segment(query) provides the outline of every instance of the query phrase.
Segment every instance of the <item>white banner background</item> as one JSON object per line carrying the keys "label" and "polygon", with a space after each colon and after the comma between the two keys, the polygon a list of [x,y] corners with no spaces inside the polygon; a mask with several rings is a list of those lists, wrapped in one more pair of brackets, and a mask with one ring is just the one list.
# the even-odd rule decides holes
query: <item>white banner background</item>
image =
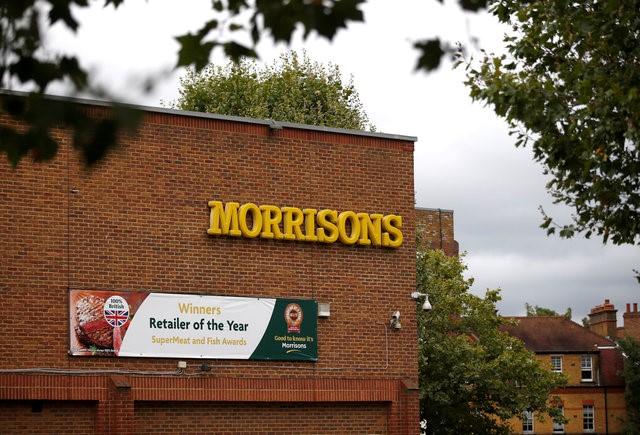
{"label": "white banner background", "polygon": [[[260,342],[270,321],[275,304],[276,299],[189,295],[156,293],[150,293],[134,315],[123,339],[118,355],[133,357],[186,357],[209,358],[248,359]],[[211,307],[211,314],[184,312],[188,307]],[[182,321],[183,329],[167,327],[176,326]],[[165,320],[164,327],[158,328]],[[238,329],[234,331],[233,324]]]}

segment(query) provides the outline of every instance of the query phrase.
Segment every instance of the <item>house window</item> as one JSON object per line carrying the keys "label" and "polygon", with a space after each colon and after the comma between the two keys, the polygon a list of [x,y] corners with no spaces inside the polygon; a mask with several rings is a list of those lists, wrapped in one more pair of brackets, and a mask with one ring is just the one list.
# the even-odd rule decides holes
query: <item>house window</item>
{"label": "house window", "polygon": [[583,405],[583,432],[594,432],[594,405]]}
{"label": "house window", "polygon": [[[554,422],[553,425],[553,433],[564,433],[564,423],[558,423]],[[564,415],[564,408],[563,406],[559,406],[560,413],[563,417]]]}
{"label": "house window", "polygon": [[551,357],[551,371],[553,372],[557,372],[561,373],[562,371],[562,356],[558,355],[554,355],[552,356]]}
{"label": "house window", "polygon": [[581,377],[582,381],[593,381],[592,368],[592,357],[589,355],[582,355],[581,360]]}
{"label": "house window", "polygon": [[534,432],[534,419],[533,412],[531,411],[524,411],[522,414],[522,433],[525,434],[533,434]]}

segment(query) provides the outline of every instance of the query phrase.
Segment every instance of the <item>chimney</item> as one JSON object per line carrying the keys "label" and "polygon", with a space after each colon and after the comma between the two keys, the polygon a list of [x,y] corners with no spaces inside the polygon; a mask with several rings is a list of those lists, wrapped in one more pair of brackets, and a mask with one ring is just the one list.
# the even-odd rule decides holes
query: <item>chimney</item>
{"label": "chimney", "polygon": [[617,311],[613,304],[611,304],[609,299],[605,299],[604,303],[591,309],[589,316],[589,329],[599,335],[613,339],[617,338]]}
{"label": "chimney", "polygon": [[622,331],[625,336],[630,336],[636,339],[640,339],[640,313],[637,308],[639,303],[633,303],[633,312],[630,308],[630,304],[627,304],[627,311],[623,315],[623,326]]}

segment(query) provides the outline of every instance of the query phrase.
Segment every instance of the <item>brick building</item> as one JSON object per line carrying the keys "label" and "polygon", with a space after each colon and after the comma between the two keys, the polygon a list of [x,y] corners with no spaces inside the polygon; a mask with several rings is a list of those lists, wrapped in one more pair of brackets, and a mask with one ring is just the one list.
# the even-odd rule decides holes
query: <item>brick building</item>
{"label": "brick building", "polygon": [[617,321],[617,310],[609,299],[605,299],[604,303],[596,306],[591,309],[589,316],[589,328],[594,332],[600,335],[614,339],[628,336],[640,340],[640,311],[638,311],[638,303],[627,303],[625,311],[622,316],[622,326],[618,326]]}
{"label": "brick building", "polygon": [[640,311],[638,311],[638,304],[633,302],[633,309],[631,308],[631,304],[627,302],[625,311],[623,314],[623,325],[617,329],[618,337],[623,337],[627,336],[635,338],[640,340]]}
{"label": "brick building", "polygon": [[504,325],[505,331],[523,341],[528,349],[534,352],[543,365],[554,371],[565,374],[569,378],[566,386],[550,393],[560,397],[564,415],[568,422],[563,425],[556,425],[547,417],[545,422],[540,422],[532,414],[527,414],[522,420],[514,419],[512,423],[513,430],[518,433],[552,434],[557,433],[575,434],[583,433],[615,434],[621,431],[622,421],[625,417],[624,380],[618,375],[623,367],[623,359],[614,342],[593,332],[562,316],[533,316],[529,317],[516,317],[517,325]]}
{"label": "brick building", "polygon": [[[415,315],[415,233],[412,137],[334,129],[144,107],[144,120],[137,134],[123,139],[122,146],[91,170],[84,167],[71,147],[70,131],[55,130],[61,149],[50,163],[36,164],[24,159],[14,171],[5,159],[0,163],[0,277],[1,307],[0,427],[4,433],[282,433],[416,433],[420,430]],[[256,304],[273,310],[267,328],[291,328],[281,335],[264,333],[257,349],[268,339],[273,348],[246,353],[244,332],[256,330],[253,315],[244,324],[225,317],[236,303],[252,307],[237,311],[237,316],[252,314]],[[210,329],[236,325],[233,337],[195,334],[205,323]],[[92,102],[78,102],[92,116],[108,116],[109,108]],[[236,354],[219,353],[212,341],[221,338]],[[401,311],[402,329],[390,328],[390,316]],[[0,114],[0,124],[15,123],[7,114]],[[286,310],[275,312],[282,301],[288,304]]]}
{"label": "brick building", "polygon": [[416,230],[418,242],[431,249],[439,249],[449,256],[459,256],[459,246],[454,237],[454,224],[453,211],[436,208],[416,208]]}

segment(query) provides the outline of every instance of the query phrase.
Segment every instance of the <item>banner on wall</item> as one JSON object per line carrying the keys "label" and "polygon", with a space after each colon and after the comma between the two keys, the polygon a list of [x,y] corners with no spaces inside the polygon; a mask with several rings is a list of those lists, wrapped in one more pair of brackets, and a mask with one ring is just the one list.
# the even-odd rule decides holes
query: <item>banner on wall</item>
{"label": "banner on wall", "polygon": [[269,360],[317,360],[317,304],[316,300],[237,297],[141,292],[124,292],[93,290],[70,290],[69,316],[70,322],[70,354],[77,356],[100,356]]}

